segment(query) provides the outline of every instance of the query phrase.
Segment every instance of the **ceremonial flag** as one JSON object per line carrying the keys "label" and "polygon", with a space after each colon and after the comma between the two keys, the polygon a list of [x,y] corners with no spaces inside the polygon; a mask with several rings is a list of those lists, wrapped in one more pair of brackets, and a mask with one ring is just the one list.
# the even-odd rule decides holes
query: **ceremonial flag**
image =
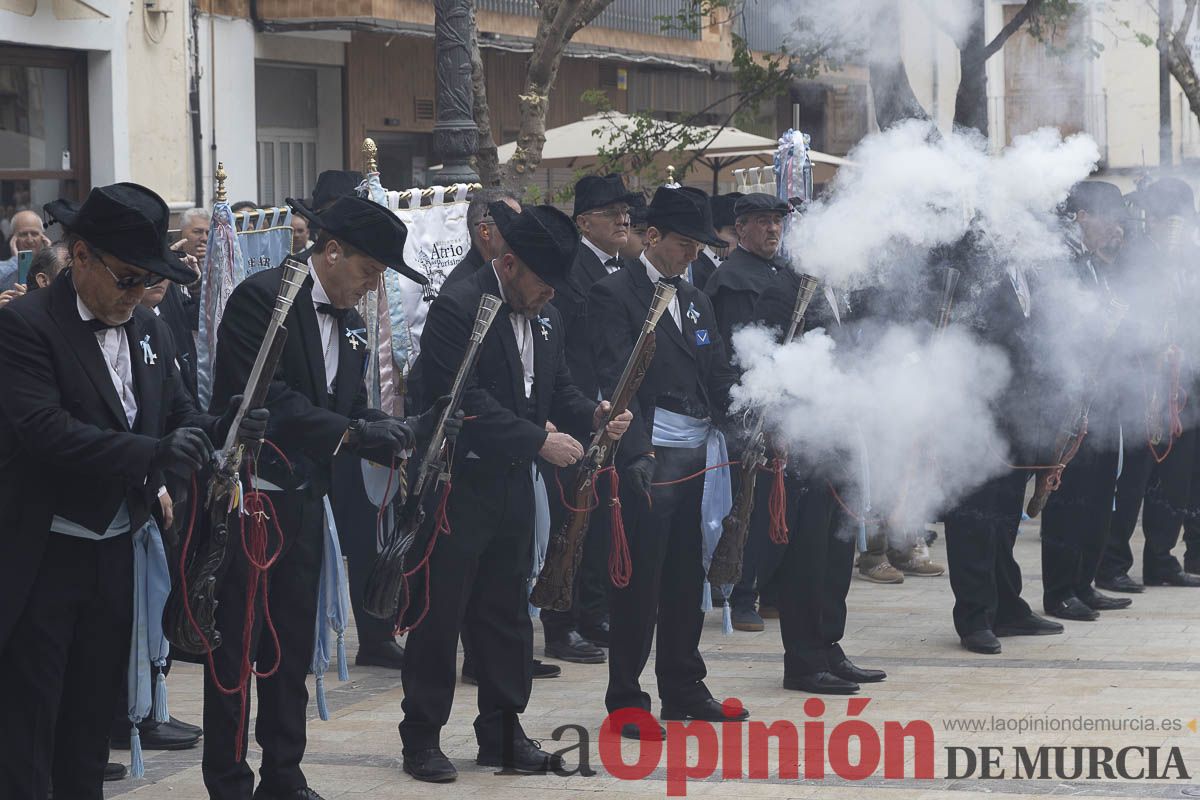
{"label": "ceremonial flag", "polygon": [[244,259],[246,277],[266,269],[279,266],[291,251],[293,235],[291,224],[292,213],[289,207],[251,210],[239,214],[240,223],[237,227],[237,238]]}
{"label": "ceremonial flag", "polygon": [[246,277],[245,263],[234,226],[234,216],[227,201],[218,198],[214,206],[201,280],[199,320],[197,344],[197,378],[200,407],[207,410],[211,398],[213,366],[216,354],[217,333],[225,305],[235,286]]}

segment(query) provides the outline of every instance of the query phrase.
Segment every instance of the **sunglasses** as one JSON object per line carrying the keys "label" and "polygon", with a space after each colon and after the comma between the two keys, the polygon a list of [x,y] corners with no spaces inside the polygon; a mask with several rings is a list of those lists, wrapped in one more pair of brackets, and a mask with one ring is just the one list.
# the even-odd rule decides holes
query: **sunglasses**
{"label": "sunglasses", "polygon": [[121,291],[127,291],[136,287],[151,288],[158,285],[164,281],[166,277],[148,272],[144,275],[119,277],[114,273],[97,251],[91,249],[91,253],[98,260],[114,280],[116,288]]}

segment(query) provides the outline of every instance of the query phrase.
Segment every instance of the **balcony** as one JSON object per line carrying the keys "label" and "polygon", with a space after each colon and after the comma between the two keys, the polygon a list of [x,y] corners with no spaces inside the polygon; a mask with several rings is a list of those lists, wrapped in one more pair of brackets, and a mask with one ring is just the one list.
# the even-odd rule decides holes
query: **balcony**
{"label": "balcony", "polygon": [[[641,34],[686,40],[697,40],[701,38],[699,30],[693,31],[673,29],[664,31],[662,17],[673,18],[689,4],[684,0],[615,0],[592,24],[599,27]],[[541,14],[533,0],[477,0],[477,9],[499,13],[536,18]]]}
{"label": "balcony", "polygon": [[1102,165],[1108,162],[1107,95],[1069,92],[1037,92],[989,97],[989,148],[995,152],[1010,144],[1014,137],[1048,126],[1058,128],[1064,137],[1079,132],[1087,132],[1098,144]]}

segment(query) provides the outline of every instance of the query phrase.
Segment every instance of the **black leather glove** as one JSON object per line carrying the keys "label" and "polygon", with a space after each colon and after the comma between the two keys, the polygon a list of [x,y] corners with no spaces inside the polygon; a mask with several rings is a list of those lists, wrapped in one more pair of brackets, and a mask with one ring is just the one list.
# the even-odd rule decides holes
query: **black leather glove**
{"label": "black leather glove", "polygon": [[[239,425],[237,434],[240,441],[248,444],[260,441],[265,438],[268,423],[269,413],[266,408],[249,409]],[[231,397],[219,424],[219,432],[222,439],[226,437],[243,400],[243,395],[239,394]]]}
{"label": "black leather glove", "polygon": [[381,420],[368,422],[357,420],[353,422],[348,430],[349,434],[348,445],[356,451],[388,450],[397,455],[403,451],[412,447],[415,441],[415,434],[407,421],[392,416]]}
{"label": "black leather glove", "polygon": [[639,456],[628,465],[625,470],[624,479],[637,491],[648,496],[651,491],[651,485],[656,465],[656,459],[648,453]]}
{"label": "black leather glove", "polygon": [[[437,399],[432,407],[417,417],[412,417],[407,420],[415,432],[418,441],[427,443],[432,436],[437,422],[451,398],[447,395]],[[445,431],[446,439],[453,441],[461,431],[464,414],[461,409],[447,419]]]}
{"label": "black leather glove", "polygon": [[205,432],[199,428],[180,428],[159,439],[151,464],[151,471],[161,471],[173,474],[186,479],[202,468],[212,460],[214,449]]}
{"label": "black leather glove", "polygon": [[447,419],[445,426],[445,433],[447,441],[452,444],[457,438],[461,432],[464,422],[465,415],[463,410],[459,409]]}

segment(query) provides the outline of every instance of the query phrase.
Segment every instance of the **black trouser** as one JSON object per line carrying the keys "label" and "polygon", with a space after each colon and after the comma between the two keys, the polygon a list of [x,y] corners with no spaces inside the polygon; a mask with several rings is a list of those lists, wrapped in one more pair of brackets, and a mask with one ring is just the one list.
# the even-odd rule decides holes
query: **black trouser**
{"label": "black trouser", "polygon": [[[625,480],[621,482],[622,507],[632,566],[629,585],[610,592],[610,618],[609,683],[605,701],[609,712],[623,708],[651,709],[650,698],[640,687],[639,678],[647,662],[657,626],[656,673],[660,698],[664,706],[690,706],[712,697],[703,682],[707,672],[698,648],[703,626],[702,597],[707,588],[702,563],[701,502],[704,480],[697,478],[678,485],[652,488],[652,505]],[[705,467],[706,447],[687,449],[659,447],[654,481],[659,482],[674,480],[699,471]]]}
{"label": "black trouser", "polygon": [[[254,680],[258,702],[253,733],[263,752],[260,773],[263,790],[282,795],[307,786],[300,764],[305,750],[308,695],[306,684],[312,658],[316,621],[318,588],[323,548],[323,502],[307,492],[269,492],[284,539],[284,549],[269,573],[268,599],[271,620],[278,635],[280,652],[277,656],[272,638],[264,628],[262,592],[257,593],[254,624],[249,641],[250,654],[258,672],[268,672],[278,663],[278,670],[269,678]],[[247,800],[254,789],[253,772],[245,761],[252,704],[248,695],[243,714],[238,696],[221,693],[207,668],[204,672],[204,731],[203,778],[213,800]],[[241,533],[233,527],[226,557],[232,560],[219,588],[216,624],[224,643],[212,653],[222,686],[235,687],[242,666],[248,563],[241,549]],[[246,727],[240,749],[235,748],[239,720]],[[268,552],[275,550],[277,538],[271,525]]]}
{"label": "black trouser", "polygon": [[[611,486],[607,476],[598,481],[598,503],[591,513],[584,543],[582,559],[574,582],[572,607],[566,611],[541,610],[540,616],[547,641],[562,640],[573,630],[595,626],[608,619],[609,551],[611,520],[610,508]],[[552,534],[563,524],[566,515],[552,467],[544,470],[550,502]],[[559,476],[565,494],[570,491],[570,471],[562,470]]]}
{"label": "black trouser", "polygon": [[1180,572],[1182,568],[1178,560],[1171,552],[1178,542],[1181,528],[1200,501],[1200,429],[1190,427],[1175,441],[1171,451],[1163,462],[1155,466],[1145,496],[1142,522],[1145,539],[1143,558],[1143,578],[1151,582],[1159,577]]}
{"label": "black trouser", "polygon": [[[333,484],[330,497],[342,552],[347,562],[349,594],[360,647],[392,640],[395,628],[392,623],[372,616],[362,609],[366,582],[377,556],[376,531],[378,509],[367,497],[363,482],[361,458],[352,453],[346,452],[334,457]],[[403,473],[397,475],[396,481],[405,480]]]}
{"label": "black trouser", "polygon": [[804,484],[789,481],[789,495],[794,491],[801,495],[795,513],[790,516],[789,541],[771,586],[777,594],[781,637],[785,649],[783,674],[794,677],[825,671],[846,657],[838,643],[844,634],[847,616],[846,600],[852,577],[855,547],[854,538],[843,528],[844,519],[825,480],[817,479]]}
{"label": "black trouser", "polygon": [[760,592],[765,590],[765,585],[783,558],[784,546],[774,544],[770,539],[770,495],[773,487],[774,475],[763,470],[756,479],[753,509],[743,554],[742,573],[730,596],[730,605],[737,609],[753,609]]}
{"label": "black trouser", "polygon": [[1140,432],[1131,436],[1126,428],[1124,453],[1121,473],[1116,483],[1115,506],[1112,516],[1109,538],[1098,569],[1098,578],[1111,579],[1128,574],[1134,563],[1131,542],[1154,466],[1154,457],[1146,442],[1144,433]]}
{"label": "black trouser", "polygon": [[1049,609],[1068,599],[1088,592],[1095,577],[1110,532],[1119,456],[1114,436],[1104,437],[1098,432],[1085,438],[1080,450],[1063,472],[1060,487],[1050,495],[1042,513],[1041,528],[1042,572],[1044,605]]}
{"label": "black trouser", "polygon": [[527,464],[497,475],[467,461],[456,475],[447,510],[451,533],[438,539],[430,559],[428,612],[424,620],[408,634],[403,680],[405,716],[399,727],[405,755],[439,746],[440,729],[449,721],[455,688],[457,650],[461,628],[470,642],[472,663],[478,683],[478,712],[474,725],[479,748],[500,753],[508,736],[523,737],[518,718],[527,705],[532,683],[532,625],[527,604],[534,519],[531,482]]}
{"label": "black trouser", "polygon": [[955,598],[953,614],[955,627],[960,636],[1026,618],[1032,611],[1020,596],[1022,581],[1020,569],[1012,554],[1020,522],[1028,473],[1020,470],[1010,470],[975,490],[944,518],[950,581]]}
{"label": "black trouser", "polygon": [[0,680],[5,696],[0,721],[0,796],[8,800],[45,800],[52,780],[55,796],[64,800],[101,800],[109,732],[116,709],[118,685],[124,678],[132,630],[133,586],[133,550],[128,534],[98,541],[51,533],[25,606],[0,657]]}

